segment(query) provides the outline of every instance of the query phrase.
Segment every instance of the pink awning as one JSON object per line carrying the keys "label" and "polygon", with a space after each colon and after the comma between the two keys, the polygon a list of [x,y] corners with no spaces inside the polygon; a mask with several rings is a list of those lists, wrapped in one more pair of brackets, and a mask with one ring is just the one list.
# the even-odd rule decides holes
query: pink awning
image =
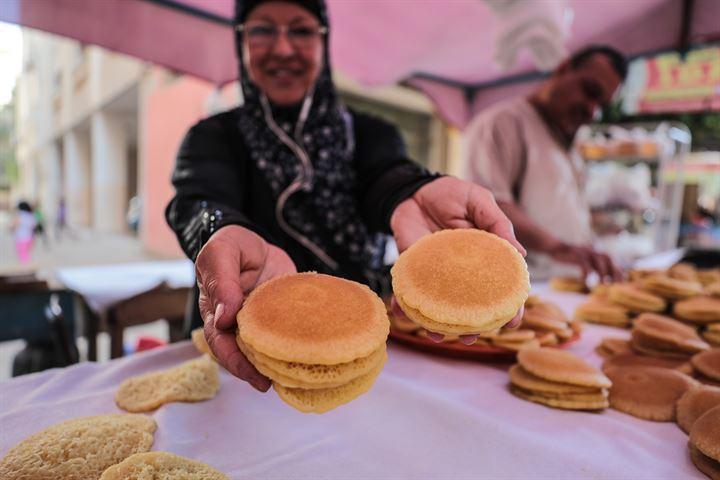
{"label": "pink awning", "polygon": [[[382,85],[407,80],[430,96],[446,118],[462,126],[472,110],[468,105],[468,93],[494,85],[502,78],[534,72],[530,57],[521,55],[516,67],[504,72],[493,62],[495,15],[482,0],[328,0],[331,25],[331,56],[334,67],[366,85]],[[65,0],[3,0],[0,10],[0,20],[47,31],[130,55],[219,84],[234,80],[237,76],[231,22],[234,0],[113,0],[91,1]],[[565,46],[570,52],[590,43],[609,43],[629,55],[677,47],[681,38],[683,2],[679,0],[567,0],[574,16]],[[720,2],[715,0],[695,0],[687,37],[692,44],[720,39]]]}

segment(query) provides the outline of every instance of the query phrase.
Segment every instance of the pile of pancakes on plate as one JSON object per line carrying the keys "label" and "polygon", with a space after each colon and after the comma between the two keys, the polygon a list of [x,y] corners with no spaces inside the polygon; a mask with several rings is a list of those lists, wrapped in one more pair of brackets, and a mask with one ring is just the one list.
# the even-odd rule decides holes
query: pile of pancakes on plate
{"label": "pile of pancakes on plate", "polygon": [[629,328],[638,315],[645,313],[656,313],[669,316],[694,328],[711,345],[720,346],[720,268],[701,270],[687,263],[679,263],[666,270],[629,270],[628,281],[609,285],[599,285],[593,288],[588,300],[576,308],[575,319],[618,327]]}
{"label": "pile of pancakes on plate", "polygon": [[389,324],[385,306],[380,298],[365,285],[328,275],[313,273],[300,273],[275,278],[262,284],[249,295],[237,316],[238,329],[236,338],[239,348],[258,371],[272,380],[273,388],[281,399],[301,412],[323,413],[348,402],[370,390],[387,359],[386,342],[389,331]]}
{"label": "pile of pancakes on plate", "polygon": [[[580,324],[569,320],[557,306],[533,296],[529,296],[529,279],[526,264],[515,248],[506,241],[490,233],[472,229],[458,229],[438,232],[423,238],[401,254],[392,270],[394,296],[406,316],[389,315],[393,330],[423,337],[429,331],[443,334],[445,343],[459,342],[461,335],[478,335],[474,345],[481,348],[490,346],[510,351],[562,344],[580,332]],[[502,328],[517,312],[524,303],[525,309],[521,325],[518,329]]]}

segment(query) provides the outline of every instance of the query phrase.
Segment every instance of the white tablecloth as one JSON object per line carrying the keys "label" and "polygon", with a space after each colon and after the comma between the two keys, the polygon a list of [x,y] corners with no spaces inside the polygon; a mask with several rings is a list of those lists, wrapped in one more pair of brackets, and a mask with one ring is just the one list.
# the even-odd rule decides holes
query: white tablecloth
{"label": "white tablecloth", "polygon": [[[353,402],[323,415],[300,414],[280,401],[272,391],[263,394],[223,372],[221,390],[214,399],[199,404],[167,404],[152,414],[158,424],[153,449],[169,451],[209,463],[234,479],[287,478],[337,479],[434,478],[471,479],[481,478],[624,479],[704,479],[691,463],[687,451],[687,436],[673,423],[647,422],[613,410],[596,413],[562,411],[523,401],[507,391],[507,365],[484,364],[425,355],[391,343],[387,365],[371,392]],[[186,342],[103,364],[84,363],[77,366],[40,373],[0,383],[0,455],[28,435],[50,425],[73,417],[119,411],[112,400],[119,383],[125,378],[178,364],[197,355],[190,344]],[[602,362],[592,350],[603,336],[627,337],[627,331],[588,325],[582,339],[570,349],[598,366]],[[542,293],[545,298],[558,299],[568,314],[582,297],[574,294]]]}
{"label": "white tablecloth", "polygon": [[63,268],[57,269],[55,273],[59,281],[68,288],[81,294],[85,299],[89,307],[98,312],[102,312],[115,303],[152,289],[165,282],[172,288],[193,287],[195,280],[193,263],[189,260],[174,260],[170,261],[159,261]]}

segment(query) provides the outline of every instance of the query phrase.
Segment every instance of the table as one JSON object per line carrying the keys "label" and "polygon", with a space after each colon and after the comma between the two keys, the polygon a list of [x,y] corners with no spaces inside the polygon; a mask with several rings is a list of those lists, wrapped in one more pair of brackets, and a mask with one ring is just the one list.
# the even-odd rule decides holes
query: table
{"label": "table", "polygon": [[[54,274],[64,286],[80,295],[85,314],[85,323],[83,331],[88,340],[88,360],[95,361],[97,357],[96,337],[100,328],[100,318],[114,305],[165,284],[171,289],[192,288],[195,282],[194,265],[188,258],[180,260],[158,261],[62,268],[55,270]],[[122,339],[115,335],[111,337],[113,357],[119,356],[118,352],[122,352]]]}
{"label": "table", "polygon": [[[231,479],[286,478],[340,479],[431,478],[475,479],[479,478],[626,479],[705,479],[691,464],[687,451],[687,437],[675,424],[644,421],[610,409],[600,413],[560,411],[518,399],[507,391],[507,365],[477,363],[425,355],[391,343],[388,363],[370,393],[349,404],[322,415],[301,414],[280,401],[274,393],[261,394],[226,373],[221,373],[221,390],[213,400],[196,404],[169,403],[152,414],[158,424],[153,450],[165,450],[203,461],[225,472]],[[0,382],[0,455],[28,435],[50,425],[74,417],[119,411],[112,400],[120,381],[131,376],[169,367],[198,355],[187,341],[103,364],[86,363]],[[603,336],[628,337],[628,332],[607,327],[588,325],[581,340],[569,349],[599,366],[602,360],[592,350]],[[555,301],[569,314],[584,296],[551,292],[545,287],[534,290],[547,299]]]}
{"label": "table", "polygon": [[116,303],[157,287],[164,282],[171,288],[190,288],[194,286],[194,265],[189,259],[158,261],[62,268],[55,270],[56,277],[64,286],[82,295],[90,308],[99,313]]}

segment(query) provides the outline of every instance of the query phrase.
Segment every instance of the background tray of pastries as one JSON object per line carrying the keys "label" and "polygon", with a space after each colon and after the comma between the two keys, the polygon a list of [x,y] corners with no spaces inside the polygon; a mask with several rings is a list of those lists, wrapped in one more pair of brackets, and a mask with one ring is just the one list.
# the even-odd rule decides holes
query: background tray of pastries
{"label": "background tray of pastries", "polygon": [[424,329],[407,318],[395,316],[389,311],[391,325],[390,338],[397,342],[413,348],[431,353],[450,357],[486,361],[513,361],[521,349],[545,346],[562,348],[578,340],[581,333],[581,322],[568,319],[561,309],[551,302],[544,301],[536,296],[530,296],[525,303],[525,309],[521,324],[518,328],[512,329],[503,328],[480,335],[474,344],[466,345],[456,336],[447,336],[440,342],[436,342],[428,337]]}

